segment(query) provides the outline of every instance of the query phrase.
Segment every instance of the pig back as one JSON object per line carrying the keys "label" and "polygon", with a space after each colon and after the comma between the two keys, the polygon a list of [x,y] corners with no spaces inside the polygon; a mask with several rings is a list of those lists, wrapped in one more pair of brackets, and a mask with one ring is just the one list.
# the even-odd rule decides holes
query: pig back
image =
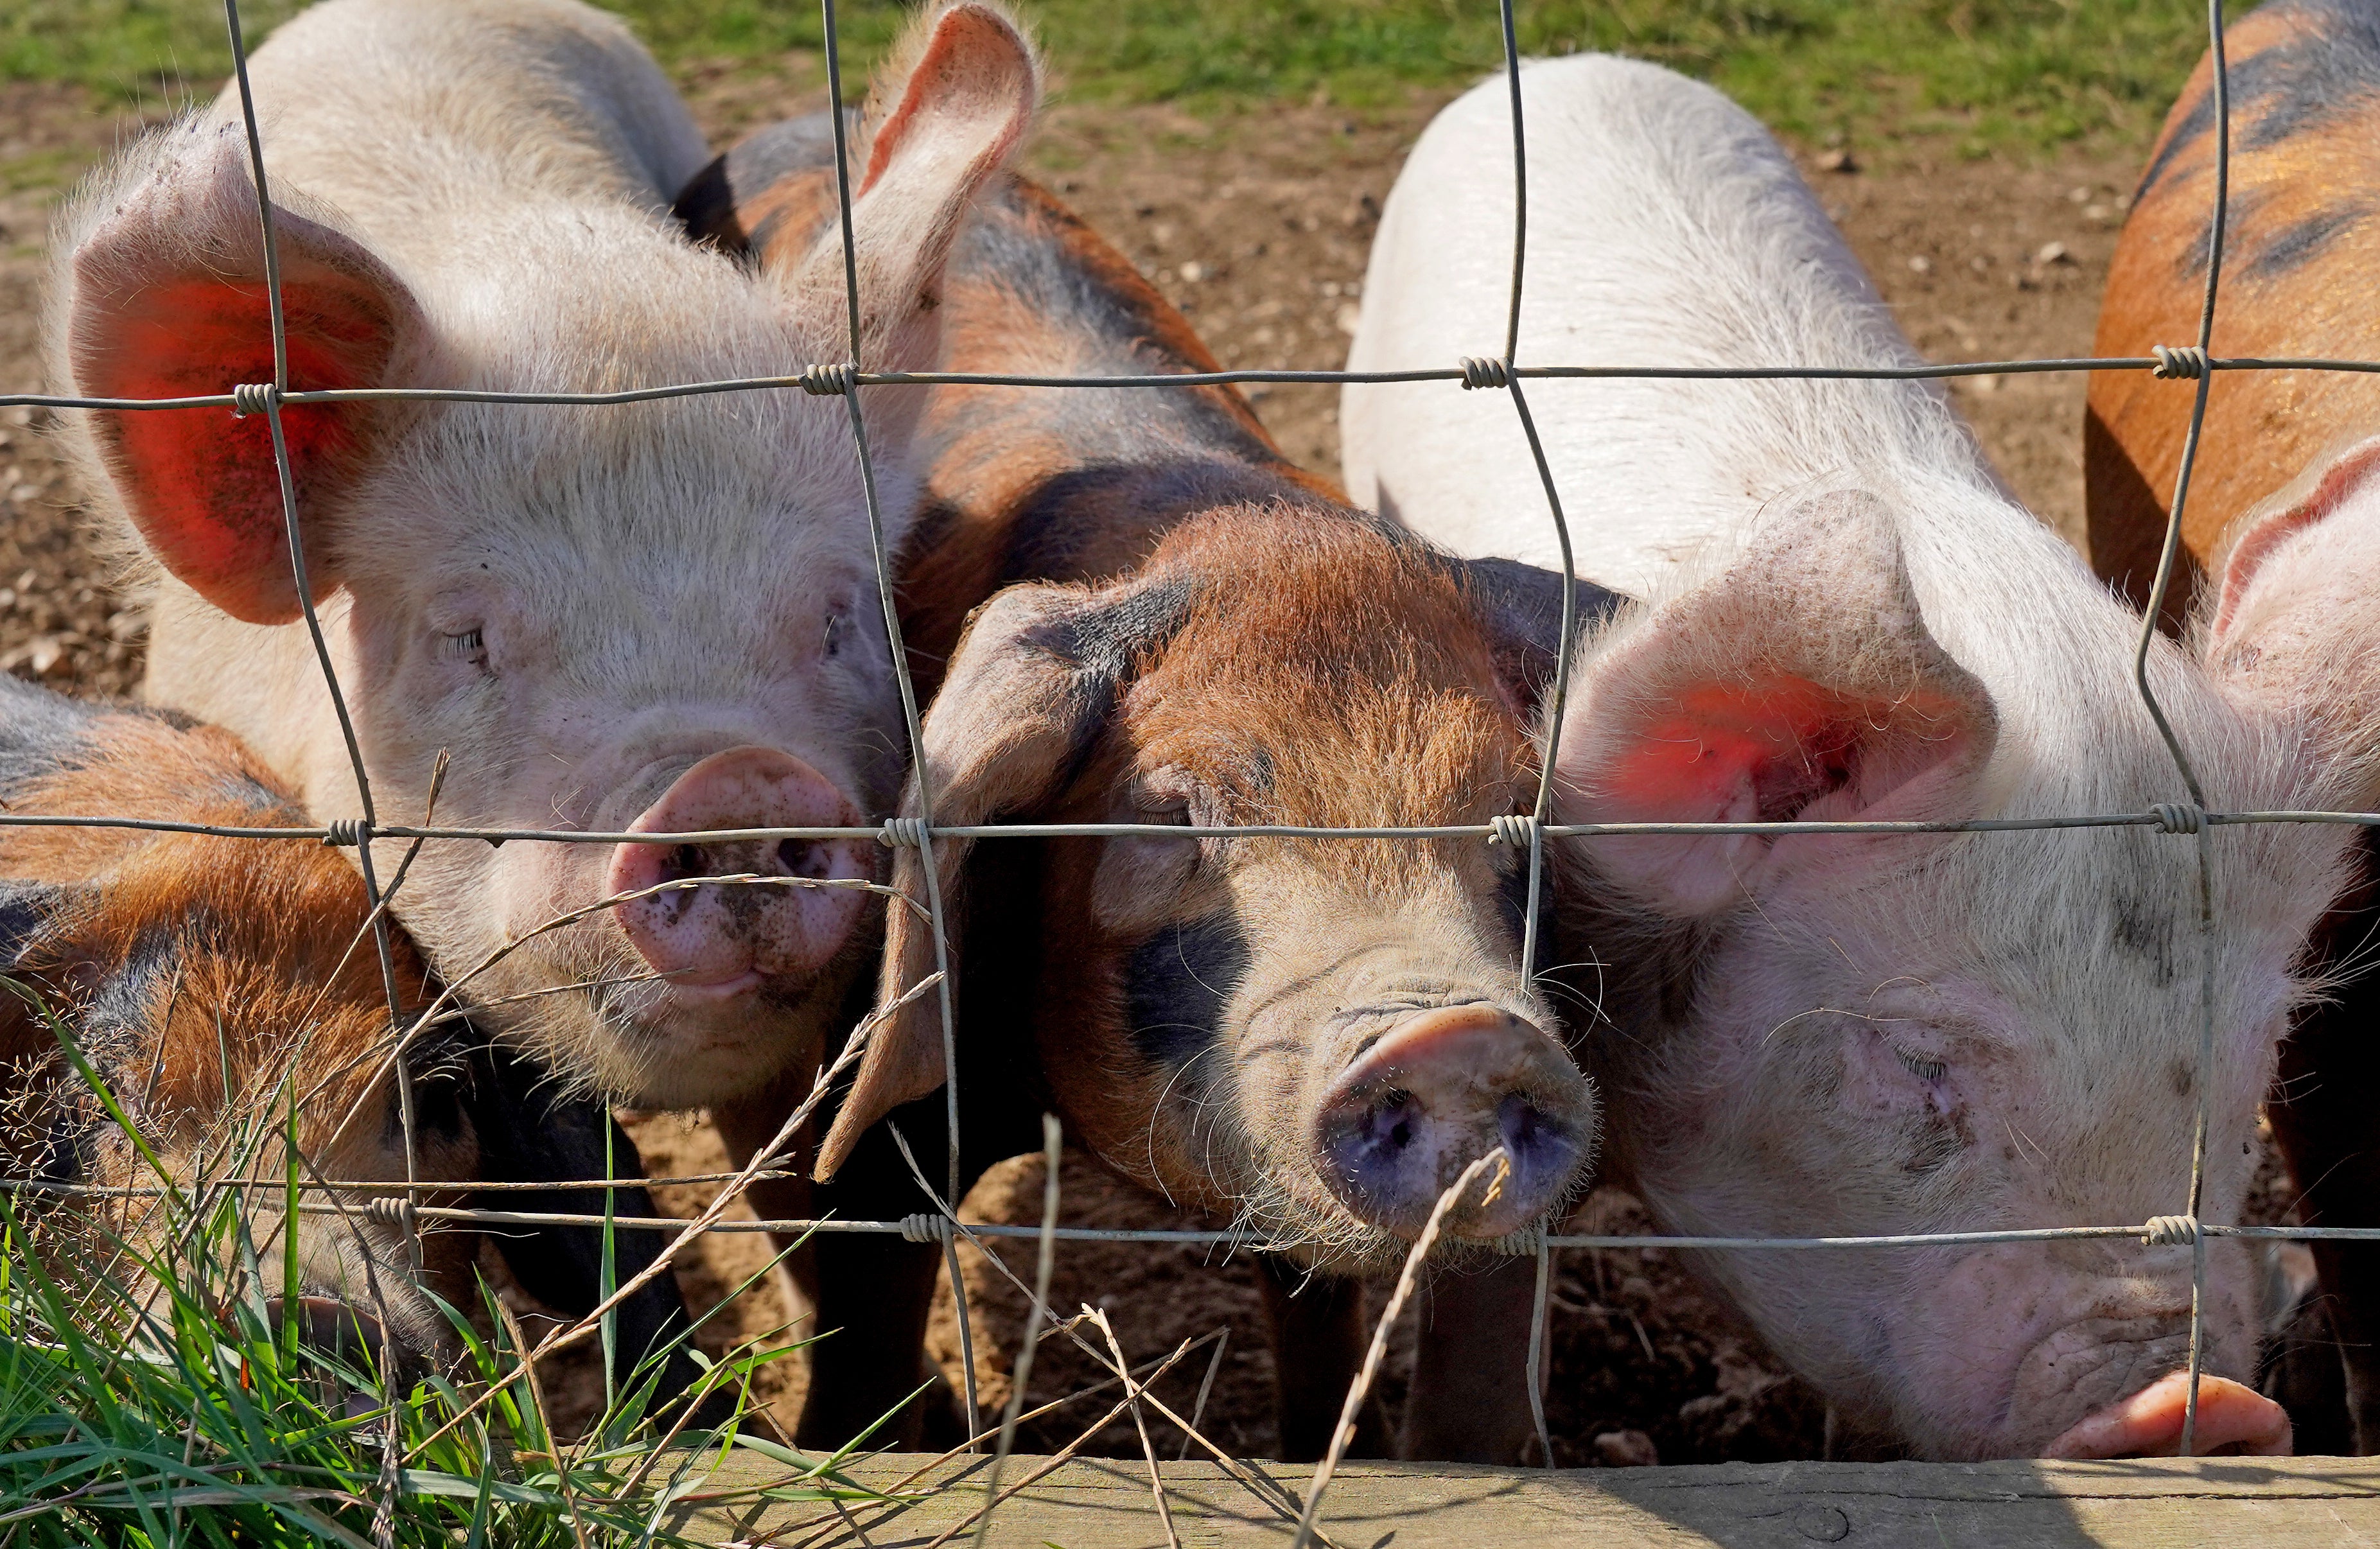
{"label": "pig back", "polygon": [[[2380,357],[2380,322],[2371,300],[2380,283],[2380,228],[2370,210],[2380,177],[2380,15],[2341,0],[2287,0],[2253,10],[2227,31],[2231,115],[2230,212],[2212,345],[2216,357]],[[2166,610],[2168,625],[2184,618],[2198,581],[2231,524],[2346,437],[2380,428],[2380,376],[2352,372],[2245,371],[2214,375],[2182,535],[2184,552]],[[2093,351],[2101,357],[2147,357],[2155,346],[2195,344],[2204,299],[2217,146],[2211,56],[2204,58],[2170,112],[2136,190],[2112,263]],[[2153,584],[2197,384],[2135,370],[2092,375],[2084,424],[2087,539],[2094,569],[2143,606]]]}
{"label": "pig back", "polygon": [[[413,249],[433,263],[461,232],[510,228],[524,204],[609,202],[655,213],[707,154],[698,128],[650,57],[617,19],[572,0],[331,0],[287,22],[253,58],[250,73],[269,178],[329,202],[362,226],[383,251]],[[237,93],[226,91],[211,111],[215,122],[238,122]]]}
{"label": "pig back", "polygon": [[[1798,366],[1910,367],[1920,361],[1784,151],[1756,119],[1713,89],[1645,62],[1586,54],[1528,65],[1522,73],[1531,177],[1518,364],[1749,369]],[[1733,531],[1767,503],[1844,470],[1894,464],[1945,472],[1973,489],[1993,489],[1993,475],[1937,389],[1915,381],[1658,379],[1531,380],[1522,385],[1569,517],[1575,569],[1635,596],[1658,586],[1713,536]],[[1513,155],[1506,87],[1492,80],[1449,105],[1422,135],[1390,192],[1370,255],[1349,369],[1368,372],[1454,367],[1462,357],[1503,355],[1512,285]],[[1561,554],[1530,447],[1506,393],[1435,381],[1347,384],[1341,410],[1344,472],[1354,498],[1459,553],[1559,567]]]}

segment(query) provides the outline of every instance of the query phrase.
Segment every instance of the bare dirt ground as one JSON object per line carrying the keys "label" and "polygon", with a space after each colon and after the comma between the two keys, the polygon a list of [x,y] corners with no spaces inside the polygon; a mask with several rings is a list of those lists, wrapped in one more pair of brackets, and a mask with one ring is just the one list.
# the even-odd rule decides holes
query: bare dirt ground
{"label": "bare dirt ground", "polygon": [[[1329,369],[1342,365],[1373,224],[1404,151],[1442,97],[1419,97],[1398,110],[1354,112],[1293,103],[1213,124],[1166,108],[1057,107],[1036,145],[1032,167],[1159,281],[1227,363]],[[1828,169],[1811,147],[1807,173],[1920,348],[1937,360],[2088,354],[2095,308],[2138,151],[2070,151],[2043,163],[1958,160],[1919,145],[1881,150],[1873,167]],[[1818,1458],[1827,1446],[1824,1405],[1700,1289],[1676,1254],[1635,1250],[1564,1254],[1555,1278],[1549,1411],[1560,1464]],[[0,417],[0,666],[80,694],[128,694],[141,671],[142,625],[119,601],[74,515],[74,492],[41,434],[41,417],[17,408]],[[1215,1441],[1247,1455],[1271,1451],[1270,1361],[1252,1269],[1196,1247],[1072,1245],[1060,1255],[1055,1306],[1104,1305],[1135,1361],[1228,1325],[1207,1415]],[[41,387],[36,333],[45,221],[60,190],[136,124],[74,89],[0,82],[0,393]],[[2032,376],[1961,383],[1952,390],[2017,493],[2070,539],[2081,531],[2080,377]],[[813,103],[743,66],[686,71],[684,80],[716,142]],[[965,1249],[983,1401],[1003,1401],[1026,1299]],[[1292,456],[1336,474],[1335,389],[1276,388],[1252,396]],[[1075,1160],[1062,1173],[1066,1221],[1111,1226],[1180,1226],[1181,1216]],[[636,1125],[655,1175],[706,1173],[724,1162],[712,1131],[695,1119],[654,1115]],[[759,1239],[714,1238],[683,1278],[698,1313],[766,1264]],[[994,1170],[967,1201],[971,1219],[1038,1220],[1040,1160],[1023,1157]],[[783,1327],[789,1307],[765,1284],[707,1331],[713,1349]],[[1034,1399],[1056,1398],[1090,1379],[1089,1362],[1053,1340],[1033,1373]],[[1605,1189],[1573,1220],[1579,1229],[1628,1230],[1648,1225],[1634,1201]],[[1089,1422],[1078,1405],[1026,1430],[1026,1446],[1046,1451]],[[797,1360],[765,1372],[761,1389],[788,1418],[801,1388]],[[1159,1389],[1187,1413],[1209,1358],[1201,1349]],[[955,1318],[945,1284],[934,1352],[954,1384],[959,1374]],[[1091,1450],[1138,1454],[1128,1422],[1103,1432]],[[701,1191],[662,1190],[665,1208],[691,1215]],[[815,61],[795,56],[777,79],[816,81]],[[1016,1273],[1030,1277],[1029,1243],[1007,1251]],[[1403,1381],[1392,1363],[1382,1398],[1393,1407]]]}

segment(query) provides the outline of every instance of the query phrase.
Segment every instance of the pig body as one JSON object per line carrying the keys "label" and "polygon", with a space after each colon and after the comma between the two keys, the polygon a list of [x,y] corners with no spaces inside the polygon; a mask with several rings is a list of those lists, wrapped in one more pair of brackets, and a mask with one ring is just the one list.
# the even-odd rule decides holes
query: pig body
{"label": "pig body", "polygon": [[[2183,622],[2197,594],[2198,645],[2249,694],[2307,713],[2326,756],[2354,765],[2369,751],[2376,685],[2368,623],[2380,532],[2380,379],[2361,372],[2216,372],[2211,383],[2166,622]],[[2212,347],[2218,357],[2379,357],[2380,234],[2369,212],[2380,175],[2380,21],[2362,5],[2287,0],[2247,15],[2228,30],[2232,117],[2231,211]],[[2363,1096],[2380,1076],[2370,1037],[2380,988],[2357,964],[2380,924],[2380,856],[2368,834],[2357,847],[2356,876],[2321,927],[2317,953],[2329,992],[2301,1011],[2285,1048],[2269,1113],[2311,1225],[2380,1225],[2380,1145]],[[2211,65],[2204,62],[2170,112],[2118,244],[2094,350],[2104,355],[2145,356],[2153,345],[2194,342],[2203,301],[2216,143]],[[2101,575],[2143,602],[2154,579],[2197,383],[2109,372],[2093,377],[2084,430],[2089,552]],[[2325,1241],[2312,1247],[2345,1371],[2348,1416],[2358,1451],[2380,1449],[2380,1247]],[[2338,793],[2354,809],[2380,807],[2380,789],[2363,781]]]}
{"label": "pig body", "polygon": [[[351,866],[320,844],[95,828],[6,826],[0,829],[0,938],[9,978],[35,991],[110,1090],[169,1177],[150,1168],[73,1071],[48,1023],[13,994],[0,1009],[12,1161],[56,1182],[192,1190],[213,1180],[281,1176],[293,1101],[298,1148],[316,1179],[400,1183],[407,1178],[397,1090],[387,1059],[389,1010],[361,883]],[[12,816],[96,816],[240,827],[298,827],[308,821],[287,789],[227,733],[152,712],[85,706],[6,676],[0,679],[0,799]],[[434,1035],[414,1053],[418,1168],[428,1204],[481,1203],[474,1185],[531,1177],[533,1166],[571,1168],[552,1177],[601,1176],[602,1109],[531,1090],[504,1057],[480,1047],[468,1025]],[[455,1331],[425,1289],[461,1308],[475,1304],[476,1230],[431,1229],[417,1279],[400,1225],[353,1195],[341,1215],[299,1217],[298,1283],[279,1285],[280,1194],[269,1189],[249,1196],[249,1229],[281,1304],[338,1305],[389,1336],[407,1367],[439,1363],[456,1349]],[[497,1239],[525,1286],[561,1311],[583,1313],[599,1299],[600,1244],[581,1228],[508,1232]],[[70,1197],[67,1201],[103,1255],[118,1240],[144,1257],[158,1254],[170,1224],[154,1198]],[[621,1349],[631,1360],[686,1331],[684,1308],[666,1281],[622,1307]],[[436,992],[408,940],[391,938],[400,991],[419,1006]],[[650,1240],[620,1240],[623,1277],[651,1259]],[[628,1189],[614,1206],[624,1216],[650,1210],[642,1190]],[[142,1312],[158,1313],[136,1268],[128,1293]],[[682,1354],[668,1375],[674,1389],[694,1375]],[[615,1162],[636,1165],[624,1136]]]}
{"label": "pig body", "polygon": [[[285,411],[311,586],[382,820],[420,819],[440,755],[453,759],[436,817],[469,826],[602,830],[856,825],[891,805],[902,768],[898,713],[855,454],[841,403],[774,390],[598,408],[461,403],[292,406]],[[290,385],[585,392],[773,374],[847,357],[840,251],[766,283],[689,244],[666,215],[669,196],[704,156],[683,105],[618,22],[567,0],[330,0],[280,29],[251,61],[291,333]],[[872,949],[872,845],[791,841],[674,845],[431,843],[395,908],[436,966],[482,1001],[509,1041],[569,1081],[651,1106],[776,1104],[772,1082],[798,1089]],[[239,732],[326,817],[359,810],[345,742],[301,623],[263,417],[193,410],[75,416],[69,440],[153,613],[148,696]],[[47,332],[59,387],[103,396],[207,391],[272,379],[261,248],[236,95],[122,156],[63,215]],[[883,135],[859,217],[863,359],[873,369],[933,363],[935,274],[960,210],[1021,133],[1037,89],[1034,64],[1012,29],[978,7],[908,51],[919,84]],[[869,400],[880,478],[895,531],[909,503],[902,452],[911,404],[897,393]],[[750,873],[771,885],[660,894],[525,940],[563,912],[678,877]],[[525,943],[482,975],[471,971],[511,941]]]}
{"label": "pig body", "polygon": [[[1799,1237],[2119,1224],[2185,1208],[2200,1080],[2195,841],[2126,828],[1903,838],[1603,838],[1563,844],[1563,960],[1584,963],[1603,1018],[1585,1049],[1611,1103],[1610,1166],[1672,1232]],[[1915,383],[1621,381],[1525,383],[1585,569],[1645,597],[1589,634],[1576,657],[1560,749],[1558,815],[1573,821],[1953,818],[2136,812],[2183,789],[2129,677],[2135,622],[1998,483],[1937,391]],[[1656,365],[1906,365],[1915,359],[1790,162],[1755,121],[1709,89],[1644,64],[1584,55],[1524,69],[1532,198],[1523,359]],[[2192,1271],[2189,1251],[2112,1240],[1793,1254],[1713,1251],[1700,1264],[1858,1433],[1940,1458],[2169,1449],[2178,1438]],[[1390,198],[1372,258],[1352,368],[1436,366],[1500,347],[1509,272],[1496,241],[1443,238],[1511,230],[1511,137],[1501,85],[1462,98],[1425,133]],[[2214,1060],[2204,1217],[2233,1219],[2249,1181],[2255,1115],[2300,980],[2301,946],[2336,872],[2337,839],[2269,828],[2215,831]],[[1550,524],[1510,405],[1432,385],[1347,388],[1342,417],[1354,490],[1421,531],[1476,552],[1545,556]],[[2235,704],[2178,650],[2159,643],[2148,673],[2214,804],[2235,809],[2319,797],[2333,788],[2301,759],[2295,725]],[[2287,1446],[2287,1418],[2240,1386],[2256,1362],[2255,1284],[2244,1247],[2209,1246],[2204,1449]]]}
{"label": "pig body", "polygon": [[[958,387],[935,389],[917,441],[927,485],[903,569],[904,629],[936,695],[924,721],[934,822],[1125,821],[1198,824],[1484,824],[1533,793],[1524,718],[1548,669],[1559,585],[1517,564],[1463,565],[1344,505],[1324,483],[1287,464],[1234,391]],[[1362,1348],[1360,1295],[1335,1276],[1397,1263],[1438,1194],[1470,1158],[1501,1144],[1514,1165],[1499,1202],[1464,1203],[1451,1235],[1475,1241],[1521,1228],[1572,1193],[1593,1147],[1597,1111],[1548,1007],[1517,973],[1525,857],[1461,841],[1067,840],[971,844],[936,840],[956,982],[960,1083],[972,1168],[1032,1144],[1016,1120],[1054,1105],[1071,1137],[1142,1187],[1264,1231],[1280,1336],[1284,1453],[1319,1454]],[[1128,262],[1043,190],[1016,178],[988,199],[956,248],[943,303],[951,369],[1097,376],[1214,370],[1207,349]],[[679,206],[697,232],[771,259],[803,250],[833,212],[831,139],[820,119],[764,130],[691,188]],[[1519,1346],[1501,1362],[1423,1364],[1402,1445],[1415,1455],[1512,1458],[1529,1427]],[[832,1172],[880,1113],[942,1084],[939,1017],[930,991],[879,1032],[822,1158]],[[913,906],[894,911],[880,997],[887,1003],[933,968],[932,939]],[[894,885],[922,901],[922,864],[903,851]],[[986,1090],[1013,1092],[1005,1117],[983,1112]]]}

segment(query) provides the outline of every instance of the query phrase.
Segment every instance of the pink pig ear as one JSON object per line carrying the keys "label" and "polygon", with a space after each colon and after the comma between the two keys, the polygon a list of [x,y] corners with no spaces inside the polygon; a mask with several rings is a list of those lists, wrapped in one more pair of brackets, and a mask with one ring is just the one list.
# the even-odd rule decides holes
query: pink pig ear
{"label": "pink pig ear", "polygon": [[2380,437],[2340,446],[2234,526],[2218,566],[2221,588],[2202,638],[2207,666],[2226,690],[2270,712],[2291,718],[2319,754],[2324,778],[2345,782],[2323,795],[2301,798],[2302,805],[2347,804],[2362,808],[2380,799],[2380,696],[2368,665],[2380,654]]}
{"label": "pink pig ear", "polygon": [[[931,369],[941,356],[938,313],[942,276],[953,244],[972,203],[1021,146],[1038,100],[1041,74],[1037,55],[1019,25],[996,5],[966,0],[931,13],[913,28],[881,71],[871,104],[867,167],[854,197],[853,230],[859,295],[863,364],[870,370]],[[832,342],[839,359],[848,334],[840,224],[832,222],[798,268],[795,294],[823,342]]]}
{"label": "pink pig ear", "polygon": [[2248,514],[2231,528],[2218,565],[2222,584],[2210,631],[2217,649],[2227,638],[2237,635],[2253,599],[2262,596],[2262,608],[2269,612],[2278,592],[2299,590],[2279,580],[2275,561],[2292,547],[2291,540],[2320,526],[2353,497],[2365,492],[2380,467],[2380,436],[2333,450],[2333,454],[2318,460],[2299,479]]}
{"label": "pink pig ear", "polygon": [[[1558,764],[1564,822],[1918,820],[1970,817],[1998,723],[1984,686],[1945,653],[1925,627],[1888,514],[1872,496],[1841,492],[1769,518],[1742,557],[1721,576],[1623,623],[1584,662],[1564,722]],[[1692,917],[1733,905],[1791,873],[1884,857],[1872,837],[1600,837],[1575,841],[1594,866],[1667,913]]]}
{"label": "pink pig ear", "polygon": [[[237,134],[185,130],[104,214],[86,226],[72,253],[64,316],[65,365],[79,395],[158,397],[223,393],[237,384],[272,381],[273,359],[261,226],[244,147]],[[266,418],[200,409],[96,412],[92,428],[106,472],[138,531],[169,571],[223,611],[251,623],[286,623],[299,612]],[[276,206],[275,222],[292,390],[376,386],[419,314],[410,293],[357,242],[321,221]],[[348,404],[285,407],[283,418],[317,600],[339,584],[334,566],[313,539],[318,508],[342,492],[369,455],[378,406]]]}

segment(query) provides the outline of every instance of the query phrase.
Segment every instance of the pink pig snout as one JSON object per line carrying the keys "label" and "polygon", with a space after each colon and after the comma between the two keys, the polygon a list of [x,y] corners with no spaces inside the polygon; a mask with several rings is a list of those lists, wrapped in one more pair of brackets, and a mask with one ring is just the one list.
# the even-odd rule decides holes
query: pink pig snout
{"label": "pink pig snout", "polygon": [[1512,1166],[1499,1184],[1491,1171],[1449,1214],[1446,1229],[1459,1238],[1491,1239],[1525,1228],[1562,1201],[1591,1150],[1597,1122],[1593,1091],[1560,1043],[1528,1022],[1495,1007],[1469,1004],[1415,1014],[1370,1047],[1331,1083],[1314,1122],[1312,1143],[1318,1171],[1339,1200],[1362,1219],[1406,1237],[1417,1236],[1439,1197],[1473,1160],[1502,1145]]}
{"label": "pink pig snout", "polygon": [[[2083,1419],[2048,1445],[2046,1455],[2054,1458],[2086,1459],[2178,1455],[2185,1423],[2189,1385],[2187,1372],[2175,1372]],[[2293,1428],[2287,1411],[2272,1399],[2231,1379],[2202,1374],[2193,1449],[2197,1455],[2289,1456],[2292,1451]]]}
{"label": "pink pig snout", "polygon": [[[863,914],[867,894],[859,889],[763,881],[674,889],[621,904],[615,914],[630,941],[653,970],[683,994],[723,1000],[771,978],[813,975],[844,945]],[[682,832],[718,829],[854,827],[864,821],[856,805],[824,776],[803,761],[779,750],[746,745],[710,756],[686,771],[633,824],[630,832]],[[615,850],[606,879],[607,895],[638,891],[688,877],[755,876],[765,877],[864,880],[873,877],[873,845],[868,841],[793,839],[721,840],[680,844],[624,843]]]}

